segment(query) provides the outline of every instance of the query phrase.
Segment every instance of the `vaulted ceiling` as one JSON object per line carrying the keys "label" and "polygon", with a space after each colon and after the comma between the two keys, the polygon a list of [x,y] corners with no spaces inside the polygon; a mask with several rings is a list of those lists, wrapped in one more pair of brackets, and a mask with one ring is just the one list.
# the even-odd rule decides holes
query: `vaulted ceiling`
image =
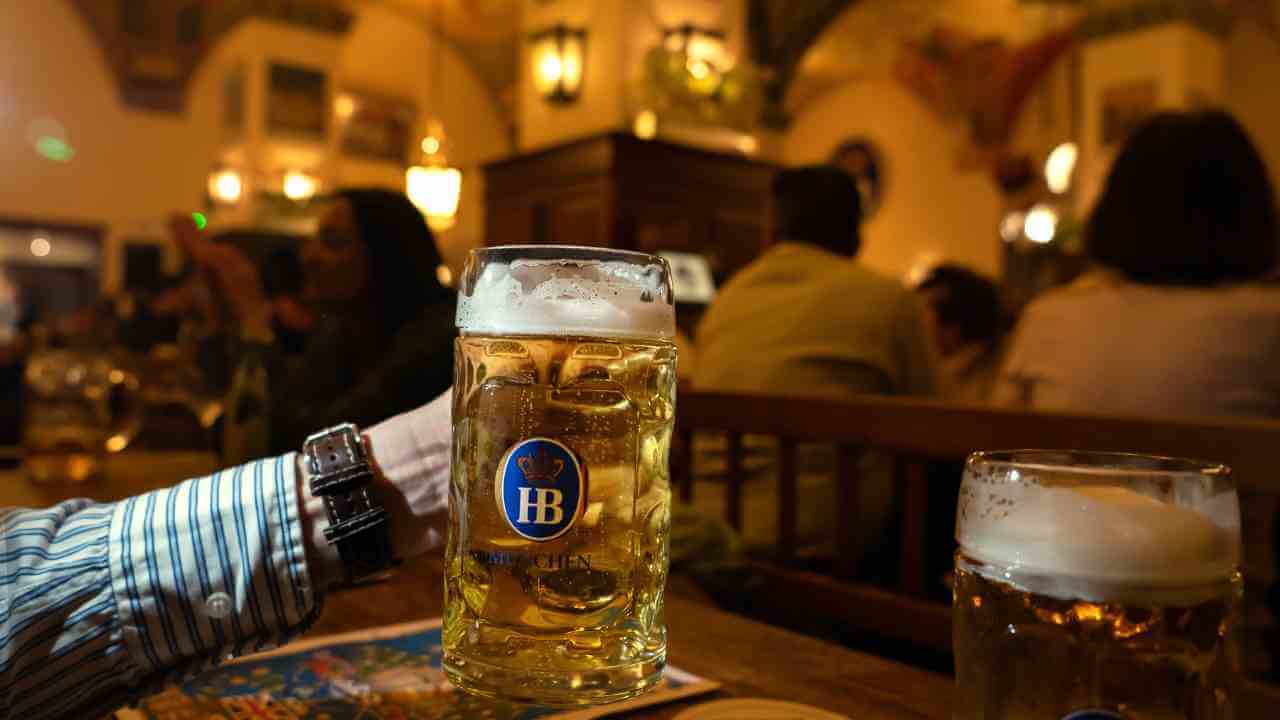
{"label": "vaulted ceiling", "polygon": [[[468,65],[488,91],[501,115],[514,125],[514,101],[518,70],[521,0],[203,0],[65,0],[75,5],[92,29],[116,75],[126,102],[159,110],[180,111],[188,78],[219,36],[247,17],[266,17],[331,32],[345,32],[362,7],[378,4],[438,33]],[[763,119],[766,125],[782,126],[790,113],[835,86],[857,77],[880,73],[889,62],[898,39],[920,35],[939,22],[958,22],[983,35],[1011,35],[1001,21],[1023,16],[1028,9],[1070,6],[1094,11],[1132,0],[746,0],[748,55],[764,72],[768,101]],[[1192,5],[1253,9],[1255,15],[1274,19],[1280,0],[1184,0]]]}

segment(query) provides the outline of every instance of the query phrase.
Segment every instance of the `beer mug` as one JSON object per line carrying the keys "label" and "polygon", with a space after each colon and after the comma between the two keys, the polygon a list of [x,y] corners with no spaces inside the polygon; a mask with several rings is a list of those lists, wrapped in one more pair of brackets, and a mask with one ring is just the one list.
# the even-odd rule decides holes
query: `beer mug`
{"label": "beer mug", "polygon": [[659,681],[666,654],[663,593],[668,567],[670,488],[668,459],[675,404],[674,308],[668,266],[662,258],[640,253],[566,246],[513,246],[473,250],[460,282],[453,404],[453,461],[446,568],[443,664],[451,683],[469,692],[508,701],[560,706],[610,702],[635,696]]}
{"label": "beer mug", "polygon": [[21,437],[24,472],[36,484],[72,484],[95,480],[101,475],[105,456],[126,448],[141,426],[142,404],[138,378],[106,353],[82,349],[57,348],[40,350],[30,355],[24,376],[25,414]]}
{"label": "beer mug", "polygon": [[956,718],[1229,718],[1234,716],[1232,688],[1238,668],[1234,632],[1241,596],[1239,511],[1235,486],[1224,466],[1177,459],[1123,454],[1037,451],[972,454],[966,463],[957,513],[953,630],[957,689]]}

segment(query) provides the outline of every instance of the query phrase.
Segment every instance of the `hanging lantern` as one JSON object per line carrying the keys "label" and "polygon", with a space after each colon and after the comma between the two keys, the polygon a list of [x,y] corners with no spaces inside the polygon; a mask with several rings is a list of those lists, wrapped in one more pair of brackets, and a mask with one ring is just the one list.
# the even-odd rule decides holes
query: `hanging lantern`
{"label": "hanging lantern", "polygon": [[563,25],[555,25],[532,35],[530,39],[532,46],[531,58],[535,90],[549,102],[565,104],[573,102],[580,95],[584,75],[586,31],[581,29],[573,29]]}
{"label": "hanging lantern", "polygon": [[449,166],[440,151],[441,141],[434,135],[428,135],[421,144],[424,151],[425,163],[410,167],[406,172],[406,193],[413,204],[425,215],[429,228],[438,231],[447,230],[455,224],[460,195],[462,175],[458,169]]}

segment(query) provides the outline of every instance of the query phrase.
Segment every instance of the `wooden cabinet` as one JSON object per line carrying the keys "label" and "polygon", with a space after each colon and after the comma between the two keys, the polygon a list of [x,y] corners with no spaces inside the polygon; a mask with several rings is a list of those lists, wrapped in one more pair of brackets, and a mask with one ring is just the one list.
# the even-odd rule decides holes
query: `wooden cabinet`
{"label": "wooden cabinet", "polygon": [[629,134],[615,133],[585,139],[527,155],[501,160],[485,166],[486,208],[486,244],[566,244],[604,246],[653,252],[664,250],[695,252],[707,256],[718,283],[754,258],[768,244],[770,215],[769,187],[776,166],[740,157],[689,148],[664,142],[640,140]]}

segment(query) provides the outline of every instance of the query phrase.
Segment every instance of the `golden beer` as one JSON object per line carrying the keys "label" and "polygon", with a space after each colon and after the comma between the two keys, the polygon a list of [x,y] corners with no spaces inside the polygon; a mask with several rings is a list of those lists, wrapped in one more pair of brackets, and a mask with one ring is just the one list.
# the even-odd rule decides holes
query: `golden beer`
{"label": "golden beer", "polygon": [[[454,452],[445,594],[444,665],[451,682],[467,691],[512,701],[552,705],[598,704],[637,695],[658,680],[666,658],[662,595],[667,573],[670,502],[668,453],[674,416],[675,352],[670,337],[665,267],[657,258],[631,253],[555,247],[486,249],[471,261],[460,302],[454,393]],[[499,279],[515,276],[535,303],[506,307],[517,299]],[[491,295],[504,313],[467,312]],[[537,287],[553,283],[549,301],[539,301]],[[564,333],[544,333],[552,321],[564,326]]]}
{"label": "golden beer", "polygon": [[1242,586],[1239,571],[1239,516],[1235,490],[1224,467],[1169,459],[1104,453],[980,453],[970,457],[962,486],[958,518],[953,630],[957,688],[955,718],[1069,718],[1076,720],[1115,718],[1234,718],[1232,688],[1237,669],[1234,637]]}

